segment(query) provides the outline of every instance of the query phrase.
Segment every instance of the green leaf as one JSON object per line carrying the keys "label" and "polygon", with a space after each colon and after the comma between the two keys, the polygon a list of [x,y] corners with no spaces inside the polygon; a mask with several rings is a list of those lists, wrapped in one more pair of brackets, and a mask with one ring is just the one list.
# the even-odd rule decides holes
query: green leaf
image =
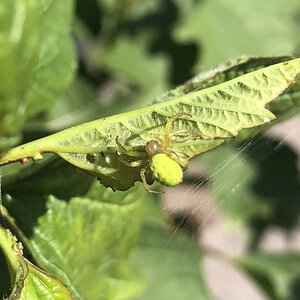
{"label": "green leaf", "polygon": [[[175,89],[169,91],[156,99],[156,102],[165,101],[172,98],[179,97],[188,93],[210,87],[227,81],[247,73],[278,63],[289,60],[293,57],[288,56],[260,57],[255,57],[244,56],[228,61],[208,71],[202,72],[200,73],[184,84],[179,86]],[[297,114],[300,110],[300,77],[297,77],[294,83],[284,91],[284,92],[271,102],[267,104],[267,108],[271,110],[276,116],[275,122],[281,122]],[[249,129],[244,131],[238,136],[243,139],[252,136],[256,129]],[[268,128],[272,124],[265,124],[264,129]]]}
{"label": "green leaf", "polygon": [[[128,98],[127,103],[128,109],[133,107],[137,102],[141,106],[157,96],[157,93],[161,93],[168,88],[166,83],[168,71],[167,68],[168,67],[166,58],[162,55],[154,55],[149,52],[149,41],[143,36],[139,36],[134,38],[119,38],[113,47],[102,48],[99,52],[100,62],[103,67],[111,72],[122,82],[137,86],[140,90],[140,94],[144,98],[133,101]],[[132,65],[132,61],[136,62]]]}
{"label": "green leaf", "polygon": [[0,151],[17,143],[21,136],[21,130],[26,120],[49,107],[70,81],[75,69],[75,53],[70,34],[70,26],[73,0],[61,1],[41,0],[17,0],[12,2],[3,0],[0,5],[0,75],[1,79],[0,86]]}
{"label": "green leaf", "polygon": [[0,133],[1,139],[0,150],[5,148],[12,144],[16,143],[20,135],[19,131],[25,120],[25,107],[24,97],[29,87],[31,78],[37,63],[39,34],[39,25],[40,21],[39,10],[40,6],[37,1],[26,1],[19,0],[15,1],[2,1],[0,4],[0,63],[0,75],[1,79],[0,84]]}
{"label": "green leaf", "polygon": [[174,31],[174,36],[176,40],[182,43],[186,42],[195,43],[200,50],[199,60],[195,66],[196,70],[203,66],[207,67],[244,53],[248,55],[276,55],[279,53],[292,53],[298,44],[298,26],[295,16],[300,8],[299,0],[291,0],[287,6],[285,0],[278,0],[273,2],[256,0],[243,2],[238,0],[188,1],[184,1],[176,0],[180,13],[180,20]]}
{"label": "green leaf", "polygon": [[31,129],[33,131],[37,128],[42,129],[48,132],[52,132],[59,131],[83,122],[99,117],[104,109],[103,105],[99,105],[97,100],[97,89],[82,78],[79,77],[70,84],[63,94],[47,112],[47,117],[43,116],[42,120],[35,120],[26,125],[27,130]]}
{"label": "green leaf", "polygon": [[300,257],[299,253],[288,252],[286,253],[271,254],[265,253],[252,253],[237,259],[236,260],[240,267],[246,270],[253,278],[265,291],[269,295],[270,299],[282,300],[289,299],[298,299],[300,295],[293,294],[296,290],[297,285],[299,285],[300,273]]}
{"label": "green leaf", "polygon": [[26,96],[27,112],[29,118],[49,108],[57,99],[74,77],[74,72],[77,66],[74,46],[70,34],[73,9],[73,0],[66,0],[62,1],[58,0],[44,0],[40,8],[41,22],[38,26],[40,37],[38,46],[39,50],[38,64],[35,69],[28,92]]}
{"label": "green leaf", "polygon": [[288,88],[285,92],[272,102],[269,105],[270,110],[278,116],[278,120],[276,121],[282,121],[287,119],[295,115],[300,112],[300,77],[297,77],[295,83]]}
{"label": "green leaf", "polygon": [[157,98],[156,102],[164,101],[172,98],[179,97],[194,91],[200,90],[214,86],[251,72],[267,67],[271,65],[287,61],[293,58],[290,56],[258,57],[246,56],[242,56],[237,58],[227,61],[207,71],[201,72],[183,84]]}
{"label": "green leaf", "polygon": [[187,235],[178,232],[174,234],[168,232],[158,226],[154,223],[145,225],[137,245],[131,255],[131,259],[139,268],[147,283],[147,287],[143,294],[133,299],[149,300],[152,299],[167,300],[172,299],[177,300],[187,299],[196,300],[200,299],[202,300],[211,299],[207,290],[204,279],[201,273],[200,268],[202,255],[195,241]]}
{"label": "green leaf", "polygon": [[254,127],[267,123],[276,117],[263,107],[279,95],[289,86],[300,71],[300,58],[290,61],[277,64],[240,76],[221,84],[202,90],[186,94],[180,97],[157,103],[148,107],[86,123],[63,131],[45,138],[17,147],[8,152],[0,161],[0,165],[25,158],[41,159],[44,152],[54,152],[72,164],[98,177],[104,185],[116,189],[127,190],[136,180],[141,180],[140,173],[140,168],[130,168],[120,161],[116,152],[118,149],[115,138],[120,137],[127,149],[140,152],[139,157],[146,158],[145,145],[150,140],[163,140],[165,132],[165,126],[169,118],[183,112],[191,115],[182,115],[174,121],[172,141],[174,151],[178,151],[177,155],[187,164],[188,160],[194,156],[213,148],[222,143],[224,139],[236,136],[241,129]]}
{"label": "green leaf", "polygon": [[51,299],[56,300],[73,299],[71,295],[64,285],[60,281],[36,267],[23,257],[22,244],[17,241],[16,237],[12,235],[10,231],[0,226],[0,245],[6,257],[11,277],[11,281],[13,288],[9,300],[16,300],[20,299],[25,300],[36,300]]}
{"label": "green leaf", "polygon": [[[26,244],[35,260],[46,270],[66,284],[76,299],[92,299],[113,300],[126,299],[140,292],[144,287],[144,283],[140,280],[127,262],[128,254],[139,233],[144,201],[145,193],[142,186],[132,189],[130,193],[114,192],[99,185],[96,181],[85,197],[74,197],[66,201],[60,200],[52,196],[46,197],[42,192],[42,188],[34,184],[29,177],[30,186],[23,181],[21,189],[11,187],[5,191],[9,194],[4,197],[3,201],[16,224],[27,236]],[[42,180],[41,185],[51,181],[50,176]],[[61,185],[63,179],[53,178],[51,179]],[[67,188],[63,185],[66,190],[71,189],[71,185]],[[41,172],[38,177],[42,177]],[[57,195],[57,190],[53,189]]]}

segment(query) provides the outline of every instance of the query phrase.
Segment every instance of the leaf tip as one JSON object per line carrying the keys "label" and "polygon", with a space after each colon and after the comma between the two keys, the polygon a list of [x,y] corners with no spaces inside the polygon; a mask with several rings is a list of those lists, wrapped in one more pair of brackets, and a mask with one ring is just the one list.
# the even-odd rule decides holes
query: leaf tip
{"label": "leaf tip", "polygon": [[270,118],[266,117],[264,117],[263,120],[264,123],[268,123],[272,120]]}

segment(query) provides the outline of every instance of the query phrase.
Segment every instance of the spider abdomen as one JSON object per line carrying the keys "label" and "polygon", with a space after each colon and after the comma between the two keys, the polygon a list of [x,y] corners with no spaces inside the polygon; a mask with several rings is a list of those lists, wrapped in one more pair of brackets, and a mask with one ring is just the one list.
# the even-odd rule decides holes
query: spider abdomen
{"label": "spider abdomen", "polygon": [[168,156],[167,154],[163,153],[159,153],[151,157],[149,164],[150,169],[152,173],[153,178],[157,181],[166,186],[175,186],[181,183],[182,181],[183,176],[183,172],[181,167],[178,162]]}

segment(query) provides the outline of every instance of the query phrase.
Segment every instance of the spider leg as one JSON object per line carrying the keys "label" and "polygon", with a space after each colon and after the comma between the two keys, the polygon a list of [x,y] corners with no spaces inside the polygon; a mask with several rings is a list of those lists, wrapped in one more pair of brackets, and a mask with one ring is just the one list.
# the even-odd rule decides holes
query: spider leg
{"label": "spider leg", "polygon": [[164,143],[166,146],[166,148],[171,148],[171,138],[173,134],[172,135],[171,129],[172,131],[172,126],[175,120],[178,119],[183,116],[191,116],[190,114],[182,112],[183,113],[179,113],[169,119],[166,124],[165,128],[165,132]]}
{"label": "spider leg", "polygon": [[181,135],[187,135],[185,134],[190,132],[188,131],[190,130],[184,129],[181,130],[173,131],[169,133],[170,136],[179,135],[183,134]]}
{"label": "spider leg", "polygon": [[118,149],[120,153],[119,154],[117,150],[118,160],[121,162],[125,165],[129,167],[137,167],[141,166],[146,163],[146,159],[141,159],[134,161],[128,161],[123,159],[120,155],[123,154],[133,157],[136,156],[138,157],[141,156],[141,153],[136,151],[130,151],[128,150],[121,144],[119,140],[119,136],[117,136],[116,139],[116,143],[118,147]]}
{"label": "spider leg", "polygon": [[186,167],[188,162],[187,160],[189,157],[190,156],[184,153],[180,150],[176,150],[176,153],[175,151],[171,151],[170,153],[172,158],[176,160],[181,166],[181,167],[185,168]]}
{"label": "spider leg", "polygon": [[149,184],[147,183],[146,176],[146,167],[143,167],[140,172],[140,174],[144,187],[144,188],[147,192],[156,193],[164,193],[163,191],[159,191],[151,190]]}
{"label": "spider leg", "polygon": [[116,137],[116,142],[119,152],[121,152],[123,154],[134,157],[138,157],[141,156],[141,152],[136,151],[132,150],[127,150],[122,144],[119,139],[119,136]]}
{"label": "spider leg", "polygon": [[182,151],[180,150],[176,150],[177,154],[176,152],[176,155],[179,159],[178,154],[179,154],[187,158],[191,157],[190,156]]}
{"label": "spider leg", "polygon": [[129,167],[138,167],[143,165],[144,163],[145,165],[146,160],[142,160],[130,161],[124,160],[122,157],[118,156],[118,160],[124,164],[125,165]]}

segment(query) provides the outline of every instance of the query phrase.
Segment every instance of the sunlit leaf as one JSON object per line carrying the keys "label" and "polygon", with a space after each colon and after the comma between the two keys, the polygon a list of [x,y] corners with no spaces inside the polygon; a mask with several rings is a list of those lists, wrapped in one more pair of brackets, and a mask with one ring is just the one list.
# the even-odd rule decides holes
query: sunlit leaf
{"label": "sunlit leaf", "polygon": [[40,17],[39,8],[42,6],[36,1],[26,1],[18,0],[16,1],[2,1],[0,4],[0,17],[1,21],[0,26],[0,75],[1,79],[0,84],[0,133],[1,139],[0,150],[12,145],[16,143],[20,135],[19,131],[25,120],[25,101],[24,97],[30,85],[30,80],[33,75],[39,53],[38,43],[39,39],[39,29]]}
{"label": "sunlit leaf", "polygon": [[31,117],[50,107],[56,100],[73,78],[76,65],[75,49],[71,38],[70,31],[73,9],[73,0],[58,1],[60,0],[51,1],[47,0],[41,5],[40,12],[41,21],[38,26],[40,37],[38,45],[39,53],[37,63],[26,98],[26,114]]}
{"label": "sunlit leaf", "polygon": [[62,1],[17,0],[12,2],[3,0],[0,5],[0,17],[1,21],[0,28],[0,75],[1,79],[0,86],[0,115],[1,119],[0,128],[0,151],[15,144],[21,136],[21,131],[25,121],[29,118],[44,110],[52,104],[70,81],[76,66],[75,59],[75,53],[72,41],[70,37],[70,25],[73,0]]}
{"label": "sunlit leaf", "polygon": [[30,157],[34,159],[41,159],[44,152],[54,152],[72,164],[98,177],[105,186],[109,186],[113,189],[127,190],[135,181],[140,180],[140,168],[131,168],[122,163],[119,159],[116,152],[118,148],[116,142],[117,136],[121,139],[128,150],[132,149],[141,152],[141,157],[145,157],[145,144],[151,140],[162,140],[165,133],[164,128],[169,118],[175,116],[179,113],[186,113],[190,115],[182,115],[173,123],[173,147],[179,157],[187,163],[190,158],[215,147],[228,138],[236,136],[241,129],[253,127],[267,123],[276,117],[271,112],[264,108],[266,104],[274,99],[284,91],[293,81],[300,70],[299,59],[277,64],[237,77],[224,83],[201,90],[193,92],[140,109],[90,122],[66,130],[45,138],[18,147],[11,150],[0,160],[0,165],[20,159]]}
{"label": "sunlit leaf", "polygon": [[[140,292],[144,287],[144,283],[140,280],[127,262],[127,256],[139,233],[145,195],[142,185],[132,190],[128,193],[114,192],[101,186],[96,181],[85,197],[74,197],[67,201],[57,199],[53,196],[47,197],[42,192],[42,188],[33,184],[34,176],[21,182],[20,189],[11,187],[7,191],[8,195],[4,197],[4,202],[15,223],[26,235],[26,245],[30,250],[35,260],[46,270],[58,278],[67,286],[76,299],[92,299],[113,300],[125,299]],[[63,195],[53,184],[63,182],[50,174],[40,181],[41,185],[53,181],[52,188],[54,193]],[[25,181],[33,183],[29,186]],[[68,188],[60,186],[68,190],[73,187]],[[70,176],[66,174],[61,176]]]}

